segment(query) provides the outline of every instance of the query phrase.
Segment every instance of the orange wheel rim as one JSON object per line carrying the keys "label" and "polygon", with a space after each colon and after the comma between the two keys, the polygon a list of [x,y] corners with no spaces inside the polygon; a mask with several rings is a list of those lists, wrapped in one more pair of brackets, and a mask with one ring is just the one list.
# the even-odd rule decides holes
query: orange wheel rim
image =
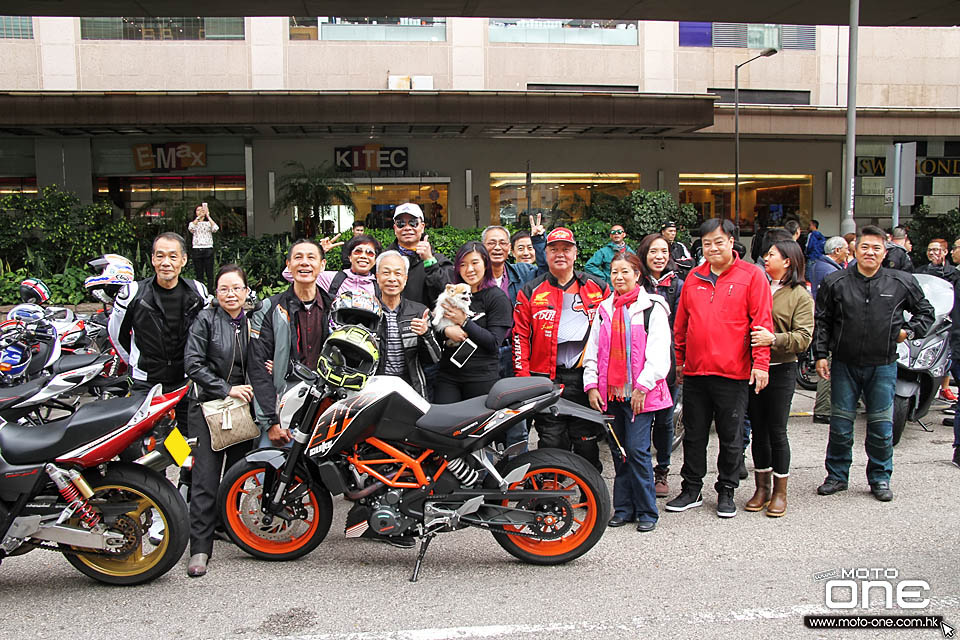
{"label": "orange wheel rim", "polygon": [[[548,529],[559,526],[569,518],[573,520],[572,525],[558,540],[544,540],[523,536],[511,535],[510,539],[518,547],[532,554],[543,556],[556,556],[565,554],[579,547],[591,534],[596,526],[598,513],[596,498],[585,482],[577,475],[567,470],[554,468],[543,468],[528,472],[522,481],[511,485],[510,489],[515,489],[527,483],[532,490],[580,490],[579,502],[569,504],[572,513],[561,513],[559,521],[554,514],[544,515],[543,526]],[[528,526],[504,526],[504,532],[518,531],[531,532]],[[502,505],[507,506],[509,501],[504,501]]]}
{"label": "orange wheel rim", "polygon": [[[260,499],[262,492],[261,476],[265,471],[261,468],[251,470],[242,475],[230,488],[227,497],[227,505],[234,505],[227,509],[227,518],[229,525],[236,536],[246,544],[257,551],[270,554],[282,554],[297,550],[310,540],[319,525],[316,496],[311,489],[301,500],[302,505],[308,512],[308,519],[294,521],[303,524],[302,531],[294,532],[285,520],[276,515],[271,525],[258,524],[262,515],[260,511]],[[303,482],[299,477],[294,477],[294,484]],[[252,523],[257,531],[251,529]]]}

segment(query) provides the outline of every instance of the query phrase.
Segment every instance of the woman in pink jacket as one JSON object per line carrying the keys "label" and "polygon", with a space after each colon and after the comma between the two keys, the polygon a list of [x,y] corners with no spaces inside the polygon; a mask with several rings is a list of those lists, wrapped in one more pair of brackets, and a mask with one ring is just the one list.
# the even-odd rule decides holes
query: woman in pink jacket
{"label": "woman in pink jacket", "polygon": [[646,293],[641,284],[641,263],[634,254],[621,254],[611,262],[611,282],[615,292],[602,302],[591,328],[583,359],[584,387],[593,408],[615,416],[614,430],[628,456],[625,463],[615,455],[614,514],[608,525],[616,528],[635,521],[639,532],[653,531],[658,519],[651,454],[651,428],[655,411],[674,404],[665,379],[671,366],[669,313],[666,303],[661,296]]}

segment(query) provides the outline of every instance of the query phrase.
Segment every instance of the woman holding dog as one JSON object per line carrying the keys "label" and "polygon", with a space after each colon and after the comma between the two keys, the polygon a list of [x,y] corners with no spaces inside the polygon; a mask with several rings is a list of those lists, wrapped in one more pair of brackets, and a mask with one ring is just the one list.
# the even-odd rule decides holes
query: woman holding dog
{"label": "woman holding dog", "polygon": [[438,301],[444,311],[443,317],[454,324],[445,328],[439,338],[444,347],[434,391],[434,402],[441,404],[451,403],[487,394],[499,377],[499,346],[512,325],[512,310],[508,298],[492,277],[489,254],[481,242],[470,241],[461,248],[455,258],[455,283],[465,285],[458,288],[462,292],[469,288],[469,315],[463,307],[467,305],[454,290],[454,285],[449,285]]}
{"label": "woman holding dog", "polygon": [[671,366],[671,333],[666,302],[658,295],[648,294],[641,285],[642,271],[640,259],[634,254],[620,253],[611,262],[611,280],[614,292],[601,303],[591,327],[583,357],[584,385],[591,406],[596,410],[615,415],[614,430],[626,453],[626,462],[615,454],[614,515],[607,525],[615,528],[636,521],[637,531],[648,532],[654,529],[658,519],[651,454],[651,428],[656,411],[674,405],[666,379]]}

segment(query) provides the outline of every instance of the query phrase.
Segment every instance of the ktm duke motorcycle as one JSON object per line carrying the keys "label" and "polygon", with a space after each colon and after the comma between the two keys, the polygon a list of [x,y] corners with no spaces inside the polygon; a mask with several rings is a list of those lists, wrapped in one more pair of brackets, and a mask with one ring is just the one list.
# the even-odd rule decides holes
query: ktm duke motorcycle
{"label": "ktm duke motorcycle", "polygon": [[436,534],[472,527],[488,530],[506,551],[526,563],[545,565],[563,564],[586,553],[600,540],[611,514],[609,492],[599,472],[582,457],[557,449],[540,449],[511,458],[496,442],[510,426],[539,412],[580,416],[603,426],[604,415],[561,399],[562,387],[541,376],[498,380],[488,395],[446,405],[431,405],[399,377],[374,376],[356,393],[330,387],[308,368],[294,364],[298,382],[283,395],[277,408],[282,427],[289,427],[294,440],[290,449],[266,448],[252,452],[226,472],[217,500],[224,525],[232,540],[246,553],[265,560],[289,560],[303,556],[321,544],[331,525],[333,493],[363,506],[369,517],[347,529],[350,538],[368,528],[380,536],[419,537],[420,547],[411,580],[416,582],[427,546]]}
{"label": "ktm duke motorcycle", "polygon": [[113,461],[114,457],[141,437],[162,419],[167,419],[189,387],[163,395],[159,384],[147,393],[86,404],[66,418],[37,426],[9,423],[0,427],[0,560],[40,548],[63,553],[69,563],[85,575],[105,583],[123,585],[139,584],[163,575],[177,563],[185,548],[189,532],[187,508],[173,486],[159,470],[171,463],[182,465],[189,460],[190,446],[175,428],[158,449],[139,460],[139,464]]}

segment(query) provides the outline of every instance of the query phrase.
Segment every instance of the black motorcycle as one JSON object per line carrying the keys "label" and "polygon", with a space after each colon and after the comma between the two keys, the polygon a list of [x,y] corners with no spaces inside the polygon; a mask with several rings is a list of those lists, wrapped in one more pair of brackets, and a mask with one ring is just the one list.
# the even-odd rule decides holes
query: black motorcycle
{"label": "black motorcycle", "polygon": [[377,536],[419,538],[420,549],[411,580],[415,581],[430,540],[437,534],[472,527],[488,530],[503,549],[526,563],[545,565],[563,564],[584,554],[600,540],[610,517],[610,496],[601,475],[586,460],[565,450],[540,449],[513,457],[496,442],[510,426],[539,412],[574,415],[605,425],[603,415],[561,399],[562,389],[541,376],[498,380],[488,395],[448,405],[431,405],[399,377],[373,376],[359,392],[332,387],[302,365],[293,366],[300,381],[284,394],[277,408],[282,426],[289,427],[295,441],[289,449],[266,448],[253,452],[229,470],[222,481],[218,504],[229,537],[246,553],[266,560],[289,560],[304,556],[320,544],[329,530],[333,508],[331,494],[352,500],[367,517],[354,523],[348,518],[347,537],[358,536],[370,529]]}

